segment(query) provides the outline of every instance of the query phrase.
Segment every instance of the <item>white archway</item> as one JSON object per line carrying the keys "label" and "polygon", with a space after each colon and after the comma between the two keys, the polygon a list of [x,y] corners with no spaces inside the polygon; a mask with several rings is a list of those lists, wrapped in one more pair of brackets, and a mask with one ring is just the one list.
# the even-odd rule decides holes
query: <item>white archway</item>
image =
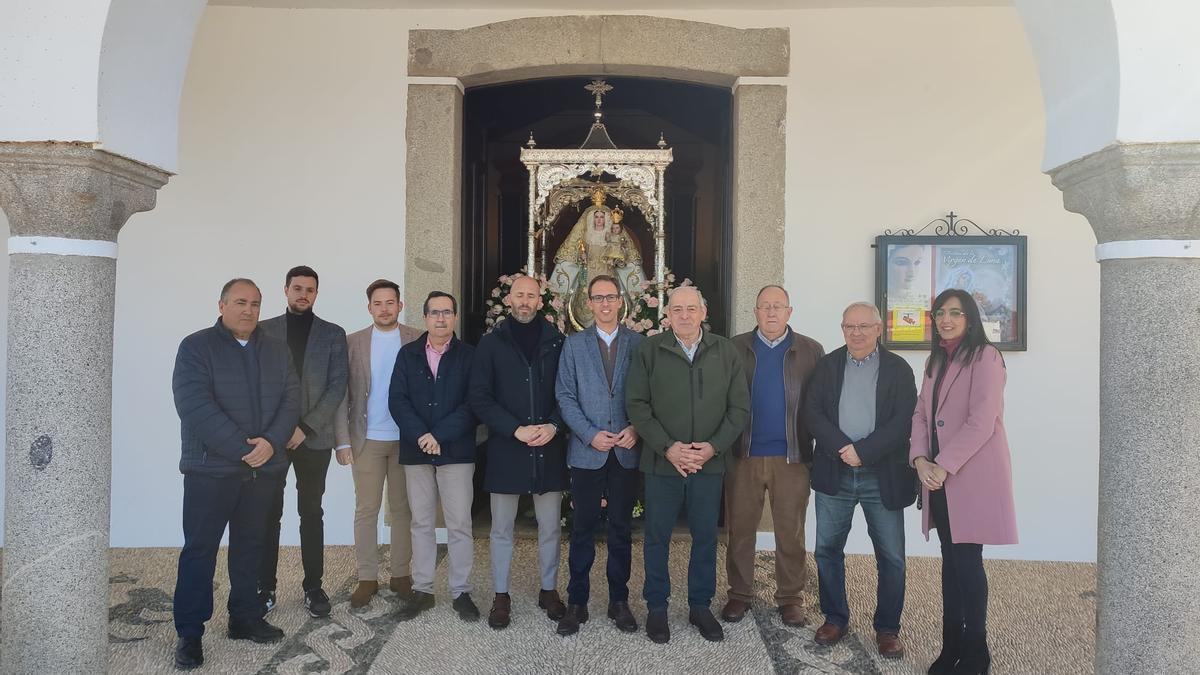
{"label": "white archway", "polygon": [[[1120,243],[1128,253],[1104,261],[1104,300],[1126,313],[1112,337],[1105,337],[1101,368],[1106,377],[1123,375],[1126,364],[1165,343],[1187,357],[1194,350],[1195,312],[1183,312],[1155,334],[1138,328],[1162,322],[1163,308],[1135,302],[1174,287],[1200,296],[1194,256],[1147,257],[1145,242],[1200,240],[1197,222],[1200,122],[1200,55],[1190,32],[1200,18],[1200,7],[1188,0],[1055,0],[1013,0],[1023,18],[1038,64],[1047,110],[1045,167],[1067,194],[1069,208],[1086,213],[1104,244]],[[51,147],[79,143],[89,152],[51,148],[36,158],[43,166],[72,167],[93,178],[143,173],[121,157],[170,172],[177,170],[177,106],[193,37],[205,0],[117,0],[82,5],[71,0],[11,0],[0,7],[0,148],[48,140]],[[1174,370],[1138,375],[1142,381],[1110,379],[1112,398],[1102,403],[1103,445],[1147,451],[1113,458],[1112,476],[1123,475],[1130,456],[1156,458],[1152,448],[1139,448],[1139,433],[1167,428],[1176,434],[1162,437],[1167,449],[1189,452],[1198,386],[1189,362],[1177,362]],[[1194,661],[1200,648],[1194,604],[1174,613],[1173,633],[1153,627],[1154,641],[1141,624],[1117,625],[1127,610],[1142,608],[1137,596],[1156,582],[1147,576],[1159,569],[1149,566],[1105,569],[1112,579],[1101,583],[1101,671],[1121,672]],[[8,214],[23,233],[93,240],[114,234],[125,207],[86,212],[79,223],[67,223],[65,206],[40,219]],[[0,191],[35,193],[27,187],[37,182],[44,199],[64,202],[80,192],[115,204],[121,190],[101,180],[87,183],[87,191],[72,192],[85,177],[50,185],[45,176],[14,168],[13,153],[0,154]],[[1133,490],[1118,480],[1102,511],[1101,538],[1118,545],[1129,531],[1160,531],[1124,517],[1153,492],[1153,482]],[[72,626],[52,597],[31,597],[24,606],[59,619],[54,639],[81,645],[85,665],[103,666],[106,645],[93,626]],[[1165,592],[1186,600],[1196,552],[1195,527],[1185,527],[1147,544],[1146,551],[1169,545],[1182,561],[1169,570]],[[11,297],[36,300],[49,290],[36,284],[45,277],[13,275]],[[47,669],[44,655],[31,648],[4,658],[19,669]],[[1166,461],[1149,472],[1160,488],[1193,468]],[[82,331],[60,346],[104,356],[95,336]],[[412,248],[413,270],[447,275],[444,265]],[[49,374],[27,368],[8,385],[15,392]],[[91,560],[85,593],[103,595],[103,578]],[[27,514],[8,509],[9,532],[31,537],[41,534],[21,531]],[[452,92],[415,94],[453,111]],[[1171,394],[1149,406],[1124,388]],[[443,192],[456,181],[452,171],[426,177]],[[6,601],[5,624],[10,632],[21,616],[9,614]],[[96,281],[82,264],[75,272],[84,281]],[[93,496],[108,495],[108,483],[101,479]],[[497,67],[504,77],[515,77],[520,71]],[[34,414],[10,405],[10,415]],[[7,425],[26,429],[28,419]],[[409,88],[436,87],[431,81]],[[409,191],[424,187],[409,180]],[[166,176],[148,176],[147,184]]]}

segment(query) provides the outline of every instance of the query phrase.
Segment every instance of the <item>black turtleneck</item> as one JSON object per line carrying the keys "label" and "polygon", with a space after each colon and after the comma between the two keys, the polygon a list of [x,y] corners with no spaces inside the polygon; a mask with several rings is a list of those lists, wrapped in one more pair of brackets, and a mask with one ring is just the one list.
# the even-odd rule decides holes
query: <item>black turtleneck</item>
{"label": "black turtleneck", "polygon": [[540,339],[542,324],[545,320],[538,314],[528,323],[522,323],[513,317],[509,317],[510,329],[514,340],[528,362],[532,362]]}
{"label": "black turtleneck", "polygon": [[298,314],[293,312],[289,309],[286,313],[286,331],[288,344],[298,376],[302,375],[307,344],[314,317],[313,311],[309,310]]}

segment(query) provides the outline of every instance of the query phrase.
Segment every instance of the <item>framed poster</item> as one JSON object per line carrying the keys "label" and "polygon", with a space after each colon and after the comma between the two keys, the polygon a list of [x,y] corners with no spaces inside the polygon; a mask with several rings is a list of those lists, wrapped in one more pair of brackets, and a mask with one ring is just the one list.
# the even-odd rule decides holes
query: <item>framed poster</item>
{"label": "framed poster", "polygon": [[876,237],[876,303],[884,320],[882,342],[888,349],[930,349],[932,330],[930,310],[934,297],[947,288],[962,288],[975,298],[988,338],[1001,350],[1022,351],[1026,349],[1026,324],[1027,240],[1025,236],[945,236],[890,235]]}

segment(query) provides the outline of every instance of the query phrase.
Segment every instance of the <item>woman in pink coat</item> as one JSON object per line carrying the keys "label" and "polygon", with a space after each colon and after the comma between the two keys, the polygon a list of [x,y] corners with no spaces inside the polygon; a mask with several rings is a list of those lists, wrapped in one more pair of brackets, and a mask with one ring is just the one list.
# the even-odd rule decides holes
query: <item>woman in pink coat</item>
{"label": "woman in pink coat", "polygon": [[964,290],[950,289],[939,294],[933,304],[933,344],[913,419],[910,457],[922,486],[924,534],[928,540],[930,527],[937,529],[942,555],[943,649],[929,669],[930,675],[987,673],[991,665],[986,640],[987,581],[982,559],[982,545],[1016,544],[1017,536],[1011,474],[1011,460],[1003,423],[1003,398],[1006,375],[1002,355],[987,339],[975,300]]}

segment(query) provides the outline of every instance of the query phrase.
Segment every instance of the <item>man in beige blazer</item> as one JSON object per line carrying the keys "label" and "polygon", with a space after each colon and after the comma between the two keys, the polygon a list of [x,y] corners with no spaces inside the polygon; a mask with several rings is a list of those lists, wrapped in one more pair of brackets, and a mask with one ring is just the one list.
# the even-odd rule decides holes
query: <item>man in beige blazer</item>
{"label": "man in beige blazer", "polygon": [[403,308],[398,285],[386,279],[378,279],[367,287],[368,309],[374,324],[347,336],[350,373],[346,396],[336,417],[337,462],[351,465],[356,497],[354,536],[358,584],[351,596],[351,607],[364,607],[378,591],[379,554],[378,549],[378,518],[386,484],[390,514],[391,544],[391,570],[390,589],[405,596],[411,592],[411,516],[407,498],[404,468],[399,462],[399,430],[388,409],[389,384],[400,347],[420,336],[421,332],[397,322]]}

